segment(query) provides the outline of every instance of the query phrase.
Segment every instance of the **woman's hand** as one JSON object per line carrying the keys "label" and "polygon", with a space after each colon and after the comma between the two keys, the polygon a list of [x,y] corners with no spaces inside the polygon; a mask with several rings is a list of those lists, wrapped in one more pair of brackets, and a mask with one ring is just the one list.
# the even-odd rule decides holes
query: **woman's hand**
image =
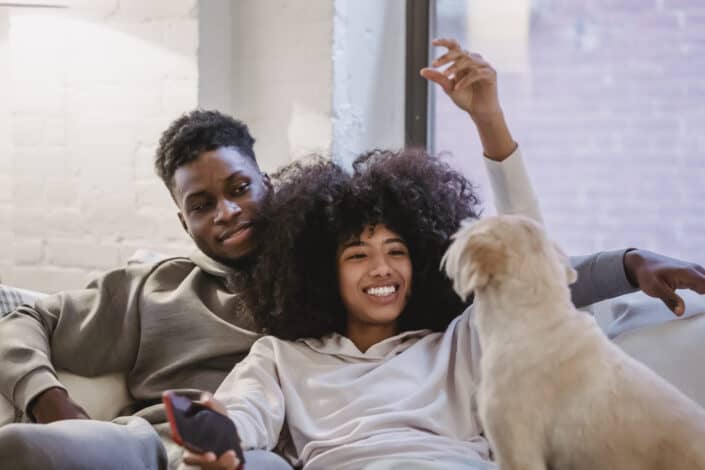
{"label": "woman's hand", "polygon": [[217,458],[213,452],[209,452],[205,454],[198,454],[186,451],[184,455],[183,461],[185,464],[197,466],[206,470],[238,470],[241,466],[240,462],[237,458],[234,450],[229,450]]}
{"label": "woman's hand", "polygon": [[625,271],[630,282],[648,295],[662,300],[674,314],[680,316],[685,312],[685,305],[683,299],[675,293],[675,289],[690,289],[700,294],[705,294],[705,268],[697,264],[678,260],[645,250],[633,250],[626,253],[624,260]]}
{"label": "woman's hand", "polygon": [[[478,54],[473,53],[463,50],[457,41],[453,39],[436,39],[431,43],[435,46],[445,47],[448,51],[432,62],[432,68],[423,68],[420,72],[421,76],[441,86],[444,91],[453,101],[457,106],[469,113],[474,120],[482,120],[491,119],[502,112],[499,102],[497,88],[497,75],[493,67]],[[450,64],[444,71],[434,70],[437,68]]]}
{"label": "woman's hand", "polygon": [[199,403],[208,408],[221,414],[226,416],[228,415],[227,410],[224,404],[214,398],[212,394],[208,392],[203,392],[198,403]]}
{"label": "woman's hand", "polygon": [[[499,102],[497,86],[497,75],[493,67],[478,54],[470,53],[462,49],[455,39],[436,39],[431,43],[435,46],[445,47],[447,51],[430,65],[434,68],[425,67],[420,72],[421,76],[439,85],[458,107],[469,113],[476,126],[486,157],[498,161],[503,161],[513,153],[517,147],[508,128]],[[442,71],[434,69],[447,65],[446,69]]]}
{"label": "woman's hand", "polygon": [[[237,470],[241,468],[241,464],[234,450],[229,450],[218,457],[212,452],[208,452],[204,454],[198,454],[190,451],[186,451],[183,458],[184,463],[190,465],[198,466],[203,469],[208,470]],[[208,392],[204,392],[201,396],[199,403],[206,407],[223,415],[227,416],[227,411],[226,407]]]}

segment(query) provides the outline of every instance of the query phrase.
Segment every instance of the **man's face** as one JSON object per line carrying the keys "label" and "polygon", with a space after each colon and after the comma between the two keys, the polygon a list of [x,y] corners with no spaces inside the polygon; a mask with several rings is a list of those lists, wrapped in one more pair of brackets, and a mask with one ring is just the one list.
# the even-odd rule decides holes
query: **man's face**
{"label": "man's face", "polygon": [[178,215],[184,228],[202,252],[221,263],[233,265],[252,253],[256,247],[255,223],[259,217],[262,206],[271,188],[268,178],[261,173],[255,162],[232,147],[221,147],[215,150],[202,153],[197,159],[179,167],[174,173],[173,194],[179,209]]}

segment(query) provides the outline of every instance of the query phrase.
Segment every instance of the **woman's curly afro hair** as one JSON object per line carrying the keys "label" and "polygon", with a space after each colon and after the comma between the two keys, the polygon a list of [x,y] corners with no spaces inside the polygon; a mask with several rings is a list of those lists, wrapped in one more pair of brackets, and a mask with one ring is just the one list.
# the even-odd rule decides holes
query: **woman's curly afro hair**
{"label": "woman's curly afro hair", "polygon": [[253,275],[253,285],[248,299],[258,324],[268,333],[289,340],[310,337],[319,338],[334,332],[345,334],[346,312],[339,293],[336,256],[339,244],[361,234],[365,226],[383,224],[401,236],[407,244],[413,267],[411,296],[398,321],[400,332],[419,329],[444,330],[466,305],[453,292],[450,280],[438,269],[442,256],[463,219],[477,216],[478,199],[469,181],[442,161],[419,150],[390,151],[376,150],[358,157],[353,164],[353,174],[348,174],[336,163],[318,158],[308,162],[295,162],[274,175],[275,193],[266,207],[261,249]]}

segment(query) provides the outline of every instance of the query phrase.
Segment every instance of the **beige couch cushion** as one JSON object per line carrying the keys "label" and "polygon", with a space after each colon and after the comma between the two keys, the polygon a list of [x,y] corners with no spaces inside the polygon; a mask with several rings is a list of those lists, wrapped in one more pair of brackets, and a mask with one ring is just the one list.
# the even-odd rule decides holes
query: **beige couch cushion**
{"label": "beige couch cushion", "polygon": [[624,351],[646,365],[675,386],[686,395],[705,407],[705,367],[703,363],[705,356],[705,313],[678,320],[656,325],[650,325],[621,335],[614,340]]}

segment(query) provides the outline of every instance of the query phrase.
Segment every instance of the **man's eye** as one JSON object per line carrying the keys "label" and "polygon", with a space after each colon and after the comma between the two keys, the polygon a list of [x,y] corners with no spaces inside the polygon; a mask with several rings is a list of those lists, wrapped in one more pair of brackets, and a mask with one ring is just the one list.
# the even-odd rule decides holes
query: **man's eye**
{"label": "man's eye", "polygon": [[245,193],[249,190],[250,186],[250,183],[243,183],[233,188],[232,193],[235,195],[241,195]]}
{"label": "man's eye", "polygon": [[401,249],[394,249],[390,250],[390,255],[395,256],[407,256],[408,254],[407,250]]}
{"label": "man's eye", "polygon": [[199,202],[191,205],[189,209],[193,212],[199,212],[203,211],[207,209],[208,203],[204,202]]}
{"label": "man's eye", "polygon": [[346,259],[357,259],[355,260],[362,259],[363,259],[367,256],[363,253],[354,253],[349,255],[348,255]]}

